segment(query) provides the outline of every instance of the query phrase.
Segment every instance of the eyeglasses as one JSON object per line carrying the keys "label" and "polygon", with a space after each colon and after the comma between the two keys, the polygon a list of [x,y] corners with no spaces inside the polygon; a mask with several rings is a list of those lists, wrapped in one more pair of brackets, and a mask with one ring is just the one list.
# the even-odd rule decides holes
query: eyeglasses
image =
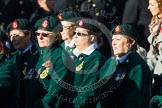
{"label": "eyeglasses", "polygon": [[86,34],[77,32],[73,32],[73,35],[82,36],[89,36],[89,34]]}
{"label": "eyeglasses", "polygon": [[69,30],[72,26],[73,27],[73,25],[71,26],[63,26],[64,31],[65,30]]}
{"label": "eyeglasses", "polygon": [[40,36],[40,35],[44,37],[49,37],[47,36],[51,34],[49,33],[40,33],[36,32],[36,35],[39,36]]}

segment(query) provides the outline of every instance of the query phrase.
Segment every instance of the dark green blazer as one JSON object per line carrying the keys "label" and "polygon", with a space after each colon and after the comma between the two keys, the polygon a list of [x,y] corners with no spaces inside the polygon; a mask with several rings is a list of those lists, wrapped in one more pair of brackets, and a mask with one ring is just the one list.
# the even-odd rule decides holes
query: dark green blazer
{"label": "dark green blazer", "polygon": [[106,62],[100,71],[100,80],[102,80],[102,85],[98,90],[97,100],[99,100],[99,104],[98,104],[97,108],[149,108],[149,102],[151,94],[151,85],[152,75],[145,61],[140,57],[138,53],[134,52],[130,52],[126,59],[121,63],[117,63],[116,57],[114,56],[107,60]]}
{"label": "dark green blazer", "polygon": [[38,47],[37,43],[33,43],[32,47],[26,52],[21,54],[20,55],[20,51],[16,50],[15,52],[11,53],[11,61],[17,65],[19,71],[20,77],[20,108],[30,108],[32,106],[33,100],[32,101],[33,97],[32,97],[33,95],[32,88],[37,86],[38,85],[34,85],[32,77],[35,77],[34,72],[36,65],[38,61],[39,55]]}
{"label": "dark green blazer", "polygon": [[90,99],[94,97],[95,96],[97,87],[95,85],[99,80],[99,73],[98,71],[104,63],[106,59],[101,53],[98,49],[96,49],[89,55],[83,54],[81,53],[78,57],[74,56],[74,59],[76,67],[76,71],[75,76],[74,85],[76,88],[76,94],[74,101],[73,99],[74,107],[77,108],[95,108],[96,106],[96,102],[92,103],[91,103]]}
{"label": "dark green blazer", "polygon": [[61,47],[58,45],[54,45],[54,46],[46,48],[41,48],[40,51],[40,55],[38,63],[36,67],[37,79],[40,83],[42,87],[43,88],[34,88],[37,92],[44,91],[39,95],[37,96],[34,102],[35,103],[34,108],[71,108],[72,104],[68,101],[73,98],[73,95],[69,86],[67,85],[71,85],[72,86],[74,79],[74,70],[75,66],[73,61],[70,57],[68,53]]}

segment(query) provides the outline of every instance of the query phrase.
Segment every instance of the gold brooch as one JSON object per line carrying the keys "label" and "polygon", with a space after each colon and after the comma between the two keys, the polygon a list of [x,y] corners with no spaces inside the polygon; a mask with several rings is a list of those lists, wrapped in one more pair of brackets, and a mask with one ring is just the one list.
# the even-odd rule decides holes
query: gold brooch
{"label": "gold brooch", "polygon": [[76,67],[76,71],[80,71],[82,69],[84,61]]}
{"label": "gold brooch", "polygon": [[40,74],[40,78],[44,79],[48,74],[49,72],[49,68],[47,68]]}

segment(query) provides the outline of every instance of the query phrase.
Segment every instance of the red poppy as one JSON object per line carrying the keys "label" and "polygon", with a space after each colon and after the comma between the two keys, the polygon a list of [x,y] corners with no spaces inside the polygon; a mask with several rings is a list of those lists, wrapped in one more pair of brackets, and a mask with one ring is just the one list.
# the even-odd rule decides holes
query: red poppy
{"label": "red poppy", "polygon": [[51,64],[50,61],[46,61],[45,63],[45,67],[48,68],[52,65]]}

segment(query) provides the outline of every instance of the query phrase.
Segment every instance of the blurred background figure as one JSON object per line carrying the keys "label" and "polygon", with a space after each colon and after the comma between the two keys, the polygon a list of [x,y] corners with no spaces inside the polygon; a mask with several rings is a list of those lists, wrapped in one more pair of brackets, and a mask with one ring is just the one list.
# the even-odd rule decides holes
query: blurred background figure
{"label": "blurred background figure", "polygon": [[6,55],[8,55],[8,49],[6,45],[7,40],[8,42],[7,36],[4,32],[0,30],[0,103],[2,108],[19,108],[19,75],[16,65],[12,63]]}
{"label": "blurred background figure", "polygon": [[54,11],[59,13],[62,12],[66,12],[75,11],[76,9],[75,5],[76,6],[77,5],[76,0],[67,0],[69,1],[65,0],[55,0],[55,4],[53,10],[54,8]]}
{"label": "blurred background figure", "polygon": [[153,82],[152,96],[157,95],[162,95],[162,67],[161,69],[162,63],[162,0],[149,0],[148,11],[149,9],[152,15],[152,17],[151,21],[149,25],[150,34],[148,38],[148,40],[150,44],[150,48],[148,53],[147,54],[147,63],[149,66],[154,75]]}
{"label": "blurred background figure", "polygon": [[3,8],[3,12],[2,10],[4,18],[2,21],[4,20],[4,29],[6,29],[7,25],[15,19],[20,18],[24,18],[29,19],[32,14],[34,11],[36,7],[36,3],[35,0],[5,0],[4,3]]}
{"label": "blurred background figure", "polygon": [[81,3],[79,11],[87,12],[91,14],[92,18],[102,23],[107,27],[108,27],[110,30],[112,26],[111,25],[111,20],[113,20],[114,14],[112,7],[112,5],[110,1],[108,0],[85,0]]}
{"label": "blurred background figure", "polygon": [[55,14],[53,9],[55,4],[55,0],[36,0],[37,3],[35,11],[34,11],[29,19],[29,20],[33,26],[34,28],[34,25],[38,19],[48,16]]}
{"label": "blurred background figure", "polygon": [[150,33],[149,30],[148,25],[151,19],[151,14],[147,8],[148,4],[148,0],[127,0],[125,4],[124,11],[122,17],[122,23],[126,23],[131,24],[138,30],[140,36],[140,40],[138,40],[139,45],[146,49],[148,52],[149,48],[149,44],[147,38]]}

